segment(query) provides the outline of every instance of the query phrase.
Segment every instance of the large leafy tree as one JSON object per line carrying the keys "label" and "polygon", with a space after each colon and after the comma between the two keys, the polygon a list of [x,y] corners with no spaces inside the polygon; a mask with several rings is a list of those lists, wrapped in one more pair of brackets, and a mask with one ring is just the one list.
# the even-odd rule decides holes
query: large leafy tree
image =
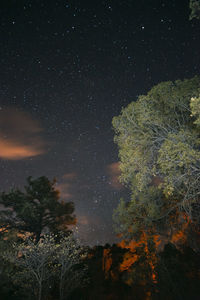
{"label": "large leafy tree", "polygon": [[75,224],[75,218],[73,214],[74,206],[72,202],[68,202],[60,201],[59,196],[59,191],[55,189],[55,181],[51,181],[46,177],[40,177],[36,179],[29,177],[27,180],[27,185],[24,192],[17,189],[7,193],[1,193],[0,198],[0,203],[3,208],[1,211],[0,218],[1,230],[6,232],[12,230],[16,230],[21,233],[25,233],[28,232],[34,236],[37,242],[40,238],[40,236],[44,229],[47,229],[51,232],[55,232],[61,230],[68,231],[67,225]]}
{"label": "large leafy tree", "polygon": [[157,85],[150,90],[147,95],[143,95],[123,109],[120,115],[113,118],[113,125],[115,132],[115,141],[118,145],[119,149],[119,153],[121,174],[121,182],[131,189],[131,199],[128,204],[122,200],[114,214],[114,219],[121,226],[117,226],[117,232],[129,233],[136,232],[142,226],[147,227],[164,219],[174,217],[179,211],[183,211],[194,221],[200,221],[200,159],[199,102],[200,80],[197,76],[192,79],[164,82]]}

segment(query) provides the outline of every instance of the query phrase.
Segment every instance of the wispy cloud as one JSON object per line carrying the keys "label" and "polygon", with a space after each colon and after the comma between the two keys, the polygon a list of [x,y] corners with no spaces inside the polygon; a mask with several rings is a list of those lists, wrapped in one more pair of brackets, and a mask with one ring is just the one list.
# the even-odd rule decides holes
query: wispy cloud
{"label": "wispy cloud", "polygon": [[107,170],[110,177],[110,186],[114,189],[119,190],[123,189],[123,185],[120,183],[119,178],[121,171],[120,173],[119,162],[115,162],[107,166]]}
{"label": "wispy cloud", "polygon": [[39,155],[43,153],[41,150],[37,150],[34,146],[34,148],[15,142],[11,141],[6,141],[0,137],[0,157],[4,159],[8,159],[15,160],[23,159],[25,158]]}
{"label": "wispy cloud", "polygon": [[88,245],[88,241],[92,246],[95,242],[96,244],[97,236],[97,232],[101,231],[102,223],[103,222],[101,218],[99,216],[95,215],[91,216],[91,214],[80,213],[78,212],[77,214],[76,212],[77,222],[76,226],[72,228],[73,232],[74,232],[75,236],[77,236],[80,241],[81,239],[81,243]]}
{"label": "wispy cloud", "polygon": [[78,225],[86,226],[90,224],[90,220],[89,220],[88,216],[84,215],[78,215],[77,217]]}
{"label": "wispy cloud", "polygon": [[61,198],[62,199],[65,201],[69,201],[68,200],[73,198],[73,194],[72,189],[74,182],[74,181],[77,177],[77,174],[73,172],[71,173],[67,173],[63,175],[60,181],[57,185],[56,188],[59,190]]}
{"label": "wispy cloud", "polygon": [[21,111],[17,111],[16,109],[12,108],[3,108],[0,112],[0,158],[3,159],[14,160],[18,160],[26,158],[40,155],[46,152],[45,149],[45,145],[44,141],[41,136],[42,129],[37,121],[32,118],[29,114]]}

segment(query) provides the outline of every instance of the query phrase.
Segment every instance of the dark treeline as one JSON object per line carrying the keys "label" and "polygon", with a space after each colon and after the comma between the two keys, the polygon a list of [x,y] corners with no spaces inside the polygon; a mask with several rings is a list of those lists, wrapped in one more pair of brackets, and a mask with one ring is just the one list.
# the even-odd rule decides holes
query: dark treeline
{"label": "dark treeline", "polygon": [[34,180],[29,177],[24,192],[13,190],[8,193],[2,193],[0,198],[2,207],[1,212],[0,269],[0,291],[1,299],[17,300],[30,299],[86,299],[168,299],[197,299],[200,292],[199,279],[200,262],[199,241],[199,233],[190,222],[185,223],[164,240],[163,237],[155,234],[143,232],[137,240],[123,241],[117,245],[96,246],[92,248],[81,246],[67,226],[75,222],[72,203],[64,203],[60,201],[58,192],[54,188],[55,181],[51,182],[44,176]]}

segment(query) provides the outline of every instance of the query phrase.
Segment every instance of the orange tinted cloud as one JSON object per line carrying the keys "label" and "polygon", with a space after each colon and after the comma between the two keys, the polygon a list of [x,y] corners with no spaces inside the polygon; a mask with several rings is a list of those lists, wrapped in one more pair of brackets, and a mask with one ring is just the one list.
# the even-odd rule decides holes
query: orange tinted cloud
{"label": "orange tinted cloud", "polygon": [[37,121],[33,120],[31,116],[27,113],[19,111],[13,108],[3,108],[0,112],[0,159],[18,160],[39,155],[45,153],[45,144],[41,136],[42,129]]}
{"label": "orange tinted cloud", "polygon": [[72,180],[76,178],[77,176],[75,172],[70,172],[72,173],[67,173],[63,175],[63,179],[68,180]]}
{"label": "orange tinted cloud", "polygon": [[102,222],[101,218],[95,215],[96,216],[86,215],[84,212],[84,214],[81,212],[76,212],[77,222],[76,227],[71,229],[73,230],[75,235],[80,239],[83,244],[88,245],[88,240],[90,240],[90,243],[93,244],[93,240],[95,235],[95,231],[98,231],[98,229],[101,226]]}
{"label": "orange tinted cloud", "polygon": [[38,150],[32,148],[28,146],[14,144],[16,142],[6,141],[0,138],[0,157],[6,159],[16,160],[34,156],[42,154],[42,152]]}
{"label": "orange tinted cloud", "polygon": [[121,171],[120,173],[119,162],[115,162],[111,164],[107,167],[110,178],[110,184],[112,188],[119,190],[123,188],[123,185],[120,183],[119,178]]}
{"label": "orange tinted cloud", "polygon": [[56,188],[59,190],[61,197],[64,200],[70,200],[68,199],[73,198],[72,188],[74,180],[77,176],[76,173],[72,172],[73,173],[67,173],[63,175],[60,183],[58,183]]}
{"label": "orange tinted cloud", "polygon": [[88,224],[90,223],[88,217],[84,215],[78,215],[77,220],[79,225],[84,225],[82,226],[86,225],[90,225]]}

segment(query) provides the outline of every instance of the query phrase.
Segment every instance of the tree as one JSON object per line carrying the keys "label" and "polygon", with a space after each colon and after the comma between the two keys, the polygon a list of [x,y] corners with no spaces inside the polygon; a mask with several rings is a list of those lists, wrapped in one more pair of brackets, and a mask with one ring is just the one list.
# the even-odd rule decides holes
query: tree
{"label": "tree", "polygon": [[164,82],[159,84],[154,87],[145,95],[139,97],[136,102],[132,102],[125,108],[123,108],[121,114],[117,117],[113,117],[113,125],[115,132],[115,141],[118,145],[119,149],[119,153],[121,174],[120,181],[131,189],[131,200],[127,203],[122,201],[116,210],[114,216],[115,221],[121,226],[117,226],[118,232],[131,234],[138,231],[139,228],[158,223],[163,219],[169,218],[178,212],[183,211],[194,221],[200,221],[200,166],[199,129],[198,125],[199,119],[199,100],[200,80],[198,76],[182,81],[178,80],[174,82]]}
{"label": "tree", "polygon": [[25,188],[25,193],[17,189],[7,193],[3,192],[0,196],[0,203],[5,209],[1,210],[0,220],[2,233],[9,230],[16,229],[21,233],[29,232],[34,236],[37,242],[39,241],[41,234],[44,229],[48,229],[51,232],[55,232],[61,230],[68,231],[67,225],[75,223],[75,218],[72,214],[74,210],[74,206],[72,202],[59,201],[59,193],[54,186],[56,181],[51,181],[46,177],[40,177],[33,180],[30,176],[27,180],[28,184]]}
{"label": "tree", "polygon": [[200,19],[200,1],[198,0],[190,0],[189,6],[191,10],[190,16],[189,19],[192,20],[193,18]]}
{"label": "tree", "polygon": [[[67,299],[73,290],[82,286],[87,283],[88,277],[87,279],[86,272],[87,268],[84,259],[86,258],[87,254],[86,248],[78,244],[77,240],[73,236],[72,234],[65,236],[59,233],[59,235],[50,234],[46,234],[42,236],[38,243],[35,243],[34,239],[28,238],[20,244],[14,243],[12,248],[8,251],[4,252],[4,258],[18,267],[18,269],[13,276],[15,282],[23,288],[25,295],[27,290],[32,291],[32,295],[39,300],[41,300],[44,293],[44,287],[50,286],[50,278],[54,285],[57,283],[59,291],[59,300]],[[46,297],[48,293],[46,290]]]}
{"label": "tree", "polygon": [[83,261],[83,260],[87,255],[86,248],[79,245],[77,241],[74,238],[72,234],[66,237],[62,237],[57,247],[56,254],[56,258],[58,269],[59,286],[59,290],[60,300],[62,300],[66,297],[68,297],[73,290],[86,284],[88,279],[86,275],[87,268]]}
{"label": "tree", "polygon": [[199,271],[200,267],[199,261],[200,255],[194,251],[189,247],[187,245],[183,245],[179,250],[174,245],[169,243],[165,245],[164,249],[158,254],[158,258],[156,266],[157,278],[156,292],[153,299],[161,299],[165,300],[172,299],[170,300],[198,299],[200,291],[199,283],[200,277]]}
{"label": "tree", "polygon": [[20,244],[13,244],[13,250],[4,254],[5,258],[16,265],[19,269],[14,275],[16,281],[21,285],[23,289],[27,289],[31,290],[33,295],[39,300],[43,299],[42,298],[42,292],[44,284],[49,280],[53,273],[53,263],[56,247],[54,237],[50,235],[44,235],[36,245],[34,240],[30,238],[24,242]]}
{"label": "tree", "polygon": [[192,97],[191,99],[190,106],[191,112],[191,116],[195,117],[197,119],[193,122],[198,126],[200,126],[200,96],[198,97]]}

